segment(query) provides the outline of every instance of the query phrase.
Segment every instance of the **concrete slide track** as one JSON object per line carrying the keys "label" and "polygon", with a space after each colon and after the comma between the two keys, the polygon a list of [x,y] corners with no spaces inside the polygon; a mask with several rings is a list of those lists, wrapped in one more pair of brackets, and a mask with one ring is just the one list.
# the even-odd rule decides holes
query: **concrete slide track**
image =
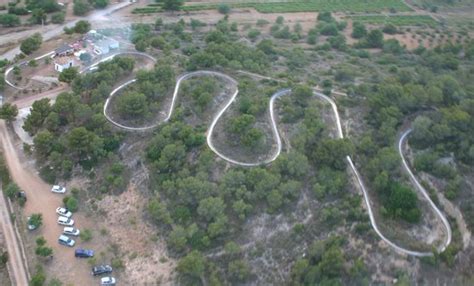
{"label": "concrete slide track", "polygon": [[[363,193],[371,224],[374,230],[383,241],[399,252],[409,255],[421,257],[432,256],[432,252],[422,252],[410,250],[397,245],[384,236],[378,227],[377,223],[374,216],[369,195],[367,190],[350,156],[346,156],[346,160],[355,176],[360,187]],[[409,132],[406,132],[401,138],[399,142],[399,152],[402,159],[404,168],[410,175],[412,181],[418,189],[429,202],[431,206],[442,221],[447,231],[447,238],[439,251],[444,251],[451,241],[451,229],[449,224],[444,216],[441,212],[431,200],[426,192],[411,171],[406,162],[401,150],[402,142],[405,137]],[[338,132],[338,136],[340,139],[344,138],[339,114],[337,106],[333,100],[327,96],[321,93],[315,91],[314,94],[328,102],[331,106],[335,116]]]}
{"label": "concrete slide track", "polygon": [[[253,163],[243,162],[230,158],[219,152],[214,146],[212,142],[212,136],[214,128],[218,121],[228,108],[235,100],[238,94],[238,89],[236,89],[231,98],[218,112],[207,131],[207,143],[210,149],[219,157],[227,161],[236,165],[249,167],[267,164],[273,162],[279,155],[281,151],[281,140],[275,119],[274,110],[274,100],[283,95],[291,93],[290,89],[280,90],[273,95],[270,100],[269,107],[272,129],[277,145],[277,151],[267,160]],[[135,79],[125,83],[118,87],[111,93],[104,106],[104,116],[112,123],[118,127],[131,131],[144,131],[155,127],[164,122],[167,122],[171,117],[179,90],[182,81],[191,77],[209,75],[222,77],[236,84],[235,80],[224,74],[218,72],[206,71],[195,71],[197,72],[188,73],[178,77],[175,87],[171,104],[167,116],[164,121],[151,125],[143,127],[129,127],[118,123],[111,119],[107,113],[107,109],[110,98],[116,94],[119,90],[134,82]],[[378,226],[374,216],[369,194],[350,156],[346,156],[346,160],[356,178],[364,197],[371,224],[374,230],[381,239],[397,251],[404,254],[421,257],[432,256],[432,252],[423,252],[411,250],[402,247],[393,242],[383,235]],[[446,218],[431,200],[429,196],[413,174],[408,166],[401,150],[402,142],[409,131],[403,135],[399,142],[399,152],[403,162],[403,167],[410,176],[412,182],[428,201],[430,205],[441,220],[446,229],[447,235],[445,242],[439,250],[440,252],[444,251],[451,241],[451,228]],[[330,104],[333,111],[336,122],[338,138],[344,138],[339,114],[336,103],[329,97],[315,90],[313,92],[315,96],[319,97]],[[265,79],[272,79],[267,77]]]}
{"label": "concrete slide track", "polygon": [[[281,140],[275,119],[274,110],[274,101],[283,95],[289,94],[292,90],[288,89],[281,90],[272,95],[269,104],[269,109],[272,128],[272,132],[276,142],[277,148],[270,158],[260,162],[242,162],[231,158],[221,153],[213,144],[212,137],[216,124],[222,116],[228,109],[237,97],[239,90],[236,88],[231,97],[221,109],[217,113],[214,117],[206,133],[207,133],[206,140],[209,147],[217,156],[229,162],[237,165],[249,167],[267,164],[272,162],[280,155],[282,146]],[[117,92],[136,81],[136,79],[133,79],[119,86],[111,92],[104,105],[103,113],[107,120],[116,126],[125,130],[132,131],[145,131],[156,127],[161,124],[169,121],[172,116],[182,81],[193,77],[204,76],[213,76],[223,78],[237,86],[237,82],[231,77],[222,73],[214,71],[196,71],[194,72],[186,73],[178,77],[176,83],[172,97],[171,103],[166,118],[162,121],[151,125],[140,127],[134,127],[126,126],[115,121],[111,118],[107,111],[110,101]]]}
{"label": "concrete slide track", "polygon": [[[207,131],[207,143],[210,149],[219,157],[231,163],[236,165],[249,167],[267,164],[272,162],[280,155],[282,146],[274,113],[274,101],[283,95],[291,93],[290,89],[281,90],[275,93],[271,98],[269,104],[269,108],[272,130],[277,146],[277,150],[269,159],[259,162],[242,162],[228,157],[217,150],[213,144],[212,139],[212,135],[215,127],[218,121],[229,107],[235,100],[238,94],[237,88],[227,102],[217,113],[214,117]],[[120,90],[136,81],[136,79],[131,80],[119,86],[111,92],[104,105],[103,113],[107,120],[116,126],[125,130],[132,131],[145,131],[154,128],[163,123],[168,122],[172,115],[182,81],[197,76],[214,76],[223,78],[237,85],[237,82],[229,76],[219,72],[213,71],[196,71],[181,75],[177,79],[170,106],[166,118],[161,122],[146,126],[140,127],[134,127],[126,126],[115,121],[108,115],[107,111],[111,98]],[[426,256],[432,256],[432,252],[422,252],[410,250],[399,246],[385,237],[379,229],[373,213],[372,207],[369,195],[360,175],[351,158],[347,156],[346,161],[354,174],[363,193],[371,224],[374,230],[382,240],[397,251],[404,254],[421,257]],[[442,221],[447,231],[447,237],[443,245],[438,251],[444,251],[451,241],[451,230],[448,222],[440,210],[436,207],[409,168],[405,160],[401,151],[400,152],[404,168],[410,176],[411,180],[417,188],[429,202],[431,206]],[[315,90],[314,95],[323,99],[331,105],[336,121],[338,137],[342,139],[344,137],[337,106],[333,100],[327,96]],[[117,53],[101,60],[103,62],[111,59],[121,53]],[[80,72],[90,71],[99,64],[97,63]],[[155,59],[148,55],[142,53],[128,52],[132,54],[144,55],[156,61]],[[402,141],[409,132],[399,140],[399,150],[401,150]],[[273,78],[266,77],[268,80]]]}

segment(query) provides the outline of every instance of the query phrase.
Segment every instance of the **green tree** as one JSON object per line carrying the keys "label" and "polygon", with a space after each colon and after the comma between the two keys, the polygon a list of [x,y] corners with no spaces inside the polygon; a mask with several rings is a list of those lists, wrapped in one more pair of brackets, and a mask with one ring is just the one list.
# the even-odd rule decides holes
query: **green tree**
{"label": "green tree", "polygon": [[12,182],[10,182],[4,189],[4,191],[5,195],[11,199],[13,199],[21,190],[16,183]]}
{"label": "green tree", "polygon": [[145,117],[148,113],[148,104],[146,96],[144,94],[137,92],[129,92],[120,96],[117,100],[117,109],[120,115],[126,118],[134,119],[135,118],[141,118]]}
{"label": "green tree", "polygon": [[87,33],[90,29],[91,28],[91,24],[87,21],[85,20],[81,20],[77,22],[74,27],[74,32],[76,33],[83,34]]}
{"label": "green tree", "polygon": [[358,39],[363,38],[367,35],[367,31],[365,26],[363,23],[359,22],[354,22],[353,25],[353,30],[352,34],[351,34],[353,38]]}
{"label": "green tree", "polygon": [[224,202],[221,198],[217,197],[210,197],[200,201],[199,206],[197,210],[198,214],[202,217],[207,221],[212,221],[219,217],[223,215],[225,210],[226,206]]}
{"label": "green tree", "polygon": [[46,281],[46,276],[43,269],[42,269],[41,265],[39,265],[36,267],[36,271],[31,278],[29,285],[30,286],[43,286]]}
{"label": "green tree", "polygon": [[0,119],[3,119],[9,122],[11,122],[15,119],[18,114],[18,109],[16,105],[12,104],[7,102],[8,103],[4,103],[0,108]]}
{"label": "green tree", "polygon": [[89,4],[86,0],[74,0],[73,9],[73,11],[74,15],[81,16],[82,16],[89,12],[91,8]]}
{"label": "green tree", "polygon": [[318,14],[317,19],[318,21],[331,22],[335,21],[331,14],[331,12],[322,12]]}
{"label": "green tree", "polygon": [[41,34],[37,33],[34,34],[34,35],[28,38],[21,42],[20,49],[22,52],[28,55],[39,49],[42,43],[42,38]]}
{"label": "green tree", "polygon": [[158,0],[163,3],[163,9],[167,11],[177,11],[181,9],[181,7],[184,3],[184,1],[182,0],[162,0],[164,1]]}
{"label": "green tree", "polygon": [[251,271],[249,266],[247,262],[241,259],[230,262],[228,266],[228,270],[229,276],[233,279],[241,282],[246,280],[250,275]]}
{"label": "green tree", "polygon": [[45,120],[51,111],[50,100],[47,98],[46,98],[35,101],[33,104],[30,113],[27,117],[24,124],[23,129],[32,135],[36,134],[37,132],[42,126]]}
{"label": "green tree", "polygon": [[206,260],[204,256],[198,251],[194,250],[181,259],[178,263],[177,270],[182,274],[188,275],[192,277],[199,278],[201,278],[204,273]]}
{"label": "green tree", "polygon": [[32,15],[29,21],[32,24],[43,24],[46,22],[47,16],[46,12],[43,9],[39,8],[33,10],[31,15]]}
{"label": "green tree", "polygon": [[76,212],[78,209],[78,202],[76,198],[74,197],[68,197],[68,198],[65,204],[67,209],[71,211],[72,212]]}
{"label": "green tree", "polygon": [[66,137],[67,146],[71,154],[77,159],[83,161],[96,160],[104,154],[103,144],[104,145],[103,139],[98,136],[93,132],[89,131],[83,127],[78,127],[73,129],[72,129]]}
{"label": "green tree", "polygon": [[101,9],[107,7],[108,3],[109,5],[109,0],[93,0],[92,2],[94,3],[94,7],[97,8]]}
{"label": "green tree", "polygon": [[0,25],[1,25],[5,27],[12,27],[19,26],[21,23],[20,19],[17,15],[11,14],[0,14]]}
{"label": "green tree", "polygon": [[376,29],[375,30],[371,30],[367,35],[366,39],[368,47],[371,48],[382,48],[383,46],[384,41],[383,40],[383,34],[380,30]]}
{"label": "green tree", "polygon": [[38,213],[36,213],[31,215],[29,220],[28,223],[30,225],[34,226],[36,228],[40,227],[42,224],[42,214]]}
{"label": "green tree", "polygon": [[79,73],[76,67],[71,67],[65,69],[60,73],[58,78],[59,80],[60,81],[70,83],[77,77]]}
{"label": "green tree", "polygon": [[65,19],[65,13],[63,12],[58,12],[51,15],[51,22],[55,24],[60,24],[64,23]]}
{"label": "green tree", "polygon": [[219,13],[223,14],[227,14],[229,13],[231,9],[229,5],[224,3],[220,4],[219,3],[218,9]]}

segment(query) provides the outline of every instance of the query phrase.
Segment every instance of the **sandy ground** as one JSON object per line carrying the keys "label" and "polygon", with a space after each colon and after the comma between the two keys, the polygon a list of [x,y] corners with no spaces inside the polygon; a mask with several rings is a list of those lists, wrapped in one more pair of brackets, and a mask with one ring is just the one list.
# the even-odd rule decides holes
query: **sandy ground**
{"label": "sandy ground", "polygon": [[[9,268],[8,270],[11,276],[12,281],[17,285],[28,285],[28,277],[21,253],[19,242],[16,237],[8,210],[6,201],[4,196],[0,194],[0,221],[2,233],[6,240],[6,248],[8,252],[9,259],[8,264]],[[4,123],[2,120],[0,128],[4,127]]]}
{"label": "sandy ground", "polygon": [[108,195],[98,203],[99,208],[106,213],[106,217],[107,225],[105,225],[113,242],[118,245],[125,265],[121,278],[123,285],[157,285],[158,281],[163,284],[169,284],[173,276],[173,272],[176,262],[168,257],[165,242],[157,238],[158,234],[154,233],[156,228],[149,225],[143,217],[143,211],[146,207],[147,198],[146,200],[135,187],[131,186],[127,191],[118,196]]}
{"label": "sandy ground", "polygon": [[[85,261],[80,261],[75,258],[73,250],[60,245],[57,242],[58,237],[62,231],[62,227],[57,224],[57,216],[54,209],[62,205],[62,195],[54,194],[50,192],[51,186],[42,181],[37,174],[31,167],[26,165],[27,160],[19,152],[20,146],[14,143],[3,121],[0,124],[0,137],[3,144],[5,158],[13,180],[17,183],[20,188],[26,192],[28,200],[24,208],[25,217],[34,213],[42,213],[43,217],[43,226],[35,233],[35,237],[41,235],[47,240],[47,244],[53,248],[54,253],[54,257],[49,266],[52,269],[56,269],[61,270],[56,273],[56,277],[67,283],[73,283],[77,285],[91,285],[93,280],[90,274],[90,270]],[[75,214],[72,218],[76,221],[75,226],[80,227],[86,219],[80,214]],[[76,245],[81,246],[81,243],[76,242]],[[26,255],[33,255],[31,252]]]}

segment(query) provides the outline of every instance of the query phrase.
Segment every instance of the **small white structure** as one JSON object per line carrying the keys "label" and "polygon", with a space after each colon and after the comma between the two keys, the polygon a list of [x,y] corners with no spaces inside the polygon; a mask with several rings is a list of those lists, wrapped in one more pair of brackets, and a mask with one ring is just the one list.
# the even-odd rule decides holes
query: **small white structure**
{"label": "small white structure", "polygon": [[119,48],[119,45],[118,41],[115,40],[110,38],[105,38],[107,39],[103,39],[94,43],[94,52],[99,55],[104,54],[106,54],[110,52],[110,50],[114,50]]}
{"label": "small white structure", "polygon": [[74,61],[72,58],[66,57],[57,57],[54,62],[55,70],[59,72],[62,72],[63,70],[74,66]]}

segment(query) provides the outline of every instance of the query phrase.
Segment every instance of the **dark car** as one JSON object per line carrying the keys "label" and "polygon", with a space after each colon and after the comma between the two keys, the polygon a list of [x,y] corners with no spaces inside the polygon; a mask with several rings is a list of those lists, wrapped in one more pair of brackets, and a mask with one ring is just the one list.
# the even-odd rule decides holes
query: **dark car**
{"label": "dark car", "polygon": [[92,275],[95,276],[101,275],[104,274],[111,273],[112,271],[112,267],[109,265],[99,265],[92,268]]}
{"label": "dark car", "polygon": [[87,258],[95,256],[94,255],[94,251],[89,249],[81,249],[79,248],[75,250],[75,257],[83,258]]}

